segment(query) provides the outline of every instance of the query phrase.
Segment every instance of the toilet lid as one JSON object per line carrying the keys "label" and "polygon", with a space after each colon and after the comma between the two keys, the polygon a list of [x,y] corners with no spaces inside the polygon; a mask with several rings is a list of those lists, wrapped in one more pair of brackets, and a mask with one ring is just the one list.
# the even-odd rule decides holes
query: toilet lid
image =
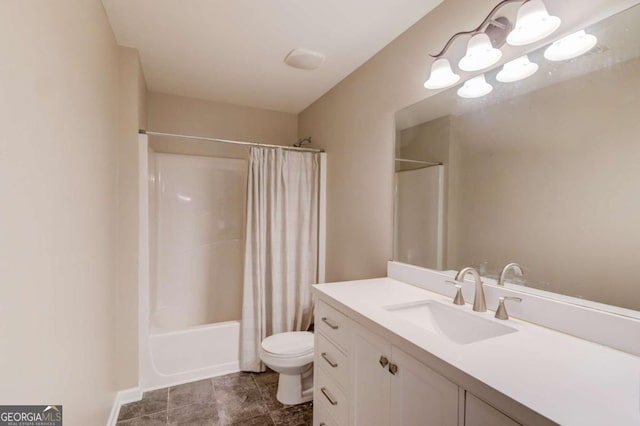
{"label": "toilet lid", "polygon": [[290,356],[303,355],[313,351],[314,347],[314,335],[310,332],[286,332],[284,333],[279,333],[265,338],[262,342],[262,346],[263,350],[277,356]]}

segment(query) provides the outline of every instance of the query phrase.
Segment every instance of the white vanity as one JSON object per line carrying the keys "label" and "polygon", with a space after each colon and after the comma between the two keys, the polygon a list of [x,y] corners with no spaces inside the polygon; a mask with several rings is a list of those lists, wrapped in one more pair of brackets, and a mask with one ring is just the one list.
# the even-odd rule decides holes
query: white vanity
{"label": "white vanity", "polygon": [[[314,405],[314,425],[416,425],[459,426],[540,425],[551,424],[574,425],[640,425],[640,357],[553,330],[553,320],[544,327],[512,317],[506,321],[493,318],[498,296],[510,294],[509,290],[486,285],[488,312],[472,312],[470,303],[458,307],[451,302],[456,290],[445,284],[447,274],[391,262],[389,275],[399,277],[405,275],[424,284],[419,287],[391,278],[384,278],[316,285],[316,337]],[[584,322],[570,330],[577,336],[590,327],[588,316],[575,311],[588,309],[524,294],[522,304],[513,311],[526,318],[526,305],[561,304],[554,309],[566,309],[564,322]],[[630,330],[640,339],[640,320],[619,317],[624,339],[628,339]],[[473,301],[473,284],[465,281],[463,291],[468,303]],[[599,330],[605,335],[616,330]]]}
{"label": "white vanity", "polygon": [[[316,285],[314,425],[415,425],[454,426],[544,425],[609,426],[640,425],[640,283],[637,272],[640,244],[637,219],[640,214],[639,122],[640,96],[640,2],[615,2],[619,8],[578,23],[566,1],[546,2],[563,21],[554,36],[529,45],[502,45],[499,36],[493,42],[505,54],[496,67],[466,74],[456,49],[445,52],[453,42],[461,52],[469,38],[453,36],[434,71],[459,71],[434,93],[395,114],[394,261],[389,263],[387,278]],[[453,304],[456,288],[445,283],[472,270],[476,280],[459,283],[466,305]],[[517,81],[503,78],[508,67],[515,64],[535,64],[534,74],[524,72]],[[560,60],[553,52],[577,39],[591,43]],[[505,312],[494,318],[500,297],[508,301]],[[466,83],[480,84],[481,89],[471,98]],[[432,89],[437,76],[434,72],[424,87]],[[507,22],[518,18],[505,12]]]}

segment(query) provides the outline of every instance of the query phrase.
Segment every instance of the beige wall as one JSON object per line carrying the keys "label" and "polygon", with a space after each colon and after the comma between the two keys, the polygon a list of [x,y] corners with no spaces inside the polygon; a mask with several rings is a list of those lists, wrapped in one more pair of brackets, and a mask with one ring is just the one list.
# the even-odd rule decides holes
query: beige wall
{"label": "beige wall", "polygon": [[115,389],[115,275],[117,168],[118,49],[100,1],[0,1],[0,50],[3,56],[0,71],[0,197],[2,201],[0,212],[0,337],[0,401],[4,404],[64,404],[64,425],[105,425],[113,401]]}
{"label": "beige wall", "polygon": [[427,74],[426,53],[438,51],[454,30],[462,29],[479,20],[495,3],[487,0],[470,2],[447,0],[422,19],[312,105],[301,113],[299,121],[300,134],[309,134],[328,152],[327,181],[327,281],[362,278],[386,275],[386,262],[392,258],[393,175],[394,137],[395,131],[394,112],[426,97],[427,93],[422,86]]}
{"label": "beige wall", "polygon": [[138,381],[138,216],[139,193],[138,188],[138,129],[146,127],[146,86],[138,54],[135,49],[119,47],[119,67],[118,138],[117,143],[118,183],[117,238],[116,330],[116,360],[117,370],[116,383],[119,390],[138,386]]}
{"label": "beige wall", "polygon": [[[153,131],[210,137],[282,145],[291,145],[296,142],[298,135],[297,115],[293,114],[228,104],[178,96],[155,93],[148,93],[148,129]],[[213,145],[210,141],[204,145]]]}
{"label": "beige wall", "polygon": [[[427,76],[429,63],[427,53],[439,51],[447,40],[454,32],[472,28],[480,22],[497,2],[486,0],[447,0],[400,36],[370,60],[300,114],[299,135],[312,135],[315,143],[328,151],[327,250],[327,277],[329,281],[386,275],[386,261],[392,257],[393,170],[394,142],[394,112],[425,98],[430,94],[422,85]],[[570,8],[561,0],[548,0],[547,4],[551,11],[557,4],[571,11],[562,20],[572,25],[591,20],[596,15],[604,15],[636,3],[629,0],[613,2],[602,0],[576,1]]]}

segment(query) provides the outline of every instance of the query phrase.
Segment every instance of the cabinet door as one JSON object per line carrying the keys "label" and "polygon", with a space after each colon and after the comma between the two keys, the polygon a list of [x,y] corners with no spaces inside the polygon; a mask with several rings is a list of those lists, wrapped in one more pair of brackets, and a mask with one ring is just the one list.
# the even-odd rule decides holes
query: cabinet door
{"label": "cabinet door", "polygon": [[496,409],[480,400],[470,393],[466,392],[465,411],[465,426],[519,426],[519,424]]}
{"label": "cabinet door", "polygon": [[352,414],[353,418],[351,424],[366,426],[383,426],[388,425],[389,395],[389,388],[391,375],[388,371],[388,361],[391,356],[390,345],[378,336],[371,333],[358,325],[354,330],[350,354],[350,367],[352,375]]}
{"label": "cabinet door", "polygon": [[390,421],[392,425],[449,426],[458,426],[458,386],[448,380],[413,358],[395,347],[392,347],[392,363],[397,365],[397,370],[391,379],[391,396]]}

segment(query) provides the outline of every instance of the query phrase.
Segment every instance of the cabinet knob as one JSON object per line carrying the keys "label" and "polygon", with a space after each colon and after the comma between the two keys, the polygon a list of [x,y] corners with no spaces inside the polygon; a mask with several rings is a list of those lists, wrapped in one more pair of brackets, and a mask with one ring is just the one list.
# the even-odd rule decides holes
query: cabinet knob
{"label": "cabinet knob", "polygon": [[388,358],[383,355],[381,355],[379,361],[379,362],[382,367],[382,368],[386,367],[389,362]]}
{"label": "cabinet knob", "polygon": [[391,363],[390,365],[389,363],[389,367],[388,369],[391,374],[394,375],[396,374],[398,370],[398,366],[395,364]]}

